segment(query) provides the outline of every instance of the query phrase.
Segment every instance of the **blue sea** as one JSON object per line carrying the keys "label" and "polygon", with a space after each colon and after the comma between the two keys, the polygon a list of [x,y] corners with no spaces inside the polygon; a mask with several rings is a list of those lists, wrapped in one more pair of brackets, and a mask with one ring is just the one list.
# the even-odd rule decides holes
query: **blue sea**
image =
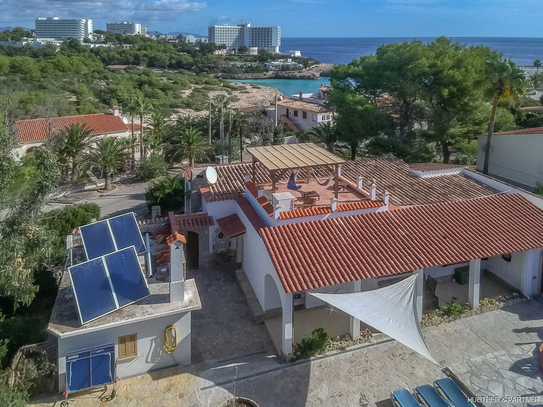
{"label": "blue sea", "polygon": [[[300,50],[303,57],[310,57],[320,62],[326,63],[345,64],[364,55],[374,54],[379,45],[397,42],[410,42],[416,39],[426,43],[434,41],[436,37],[423,37],[419,38],[407,37],[396,37],[348,38],[296,38],[282,37],[281,51]],[[543,38],[507,38],[485,37],[451,37],[453,41],[469,45],[482,45],[489,46],[503,53],[506,58],[510,58],[521,66],[532,66],[534,59],[543,59]]]}
{"label": "blue sea", "polygon": [[[409,42],[415,39],[411,37],[398,37],[350,38],[287,38],[283,37],[281,51],[300,50],[303,57],[310,57],[322,63],[346,64],[364,55],[374,54],[379,45],[397,42]],[[532,66],[534,59],[543,59],[543,38],[505,38],[483,37],[451,37],[453,41],[469,45],[482,45],[489,46],[503,53],[506,58],[510,58],[521,66]],[[250,83],[277,88],[283,93],[287,95],[297,94],[301,91],[305,93],[316,92],[321,84],[329,85],[329,78],[321,78],[317,80],[281,79],[249,80],[241,80],[236,82]],[[425,43],[433,42],[436,37],[422,37],[417,39]]]}

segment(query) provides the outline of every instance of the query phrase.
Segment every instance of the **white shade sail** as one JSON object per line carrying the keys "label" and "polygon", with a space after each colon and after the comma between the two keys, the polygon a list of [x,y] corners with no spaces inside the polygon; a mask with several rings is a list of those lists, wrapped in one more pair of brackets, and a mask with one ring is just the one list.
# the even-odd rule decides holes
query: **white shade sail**
{"label": "white shade sail", "polygon": [[423,338],[416,310],[416,295],[415,291],[417,275],[413,275],[395,284],[375,290],[352,293],[339,294],[307,293],[343,311],[385,334],[417,352],[434,363],[438,364],[430,354]]}

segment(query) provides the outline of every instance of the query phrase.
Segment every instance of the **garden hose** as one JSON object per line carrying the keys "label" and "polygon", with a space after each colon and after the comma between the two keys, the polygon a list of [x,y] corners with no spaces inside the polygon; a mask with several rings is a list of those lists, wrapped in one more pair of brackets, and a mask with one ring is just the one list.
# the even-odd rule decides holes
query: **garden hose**
{"label": "garden hose", "polygon": [[[168,354],[172,354],[175,350],[177,345],[177,331],[175,326],[173,325],[169,325],[165,330],[165,336],[164,340],[165,342],[164,346],[166,351]],[[170,340],[170,336],[167,334],[171,331],[173,339],[173,344]]]}

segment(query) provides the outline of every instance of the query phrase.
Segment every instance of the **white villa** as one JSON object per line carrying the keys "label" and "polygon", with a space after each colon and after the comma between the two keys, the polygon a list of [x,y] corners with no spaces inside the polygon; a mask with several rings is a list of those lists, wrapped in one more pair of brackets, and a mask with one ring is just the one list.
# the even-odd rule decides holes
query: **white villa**
{"label": "white villa", "polygon": [[[98,138],[111,137],[130,138],[132,134],[131,124],[121,116],[118,107],[114,105],[112,114],[104,114],[106,113],[71,116],[32,119],[16,121],[12,127],[12,131],[17,145],[14,151],[15,158],[19,160],[26,155],[32,152],[33,149],[45,143],[48,138],[74,124],[79,124],[87,126],[91,129],[91,136]],[[135,133],[140,131],[140,125],[135,123],[134,129]],[[136,155],[139,156],[139,145],[136,148]]]}
{"label": "white villa", "polygon": [[[277,102],[276,106],[278,119],[283,123],[286,131],[291,131],[296,132],[303,129],[312,129],[324,123],[329,123],[333,122],[333,111],[317,102],[303,101],[303,94],[301,94],[299,99],[287,99]],[[267,114],[275,116],[275,110],[269,110]]]}
{"label": "white villa", "polygon": [[248,148],[253,163],[214,165],[219,179],[211,185],[206,178],[206,167],[198,166],[186,170],[185,214],[171,218],[172,231],[187,234],[187,254],[194,268],[218,253],[227,252],[240,264],[239,278],[246,280],[256,300],[252,310],[264,319],[276,347],[285,357],[292,353],[293,345],[315,328],[324,327],[333,336],[344,334],[359,338],[361,321],[333,308],[325,309],[325,303],[309,293],[348,293],[377,289],[416,275],[416,308],[419,320],[422,313],[457,298],[475,308],[482,298],[515,292],[528,297],[540,293],[542,284],[541,271],[543,240],[543,199],[455,165],[431,164],[407,164],[400,160],[377,159],[358,161],[346,161],[313,144],[286,144],[279,146]]}

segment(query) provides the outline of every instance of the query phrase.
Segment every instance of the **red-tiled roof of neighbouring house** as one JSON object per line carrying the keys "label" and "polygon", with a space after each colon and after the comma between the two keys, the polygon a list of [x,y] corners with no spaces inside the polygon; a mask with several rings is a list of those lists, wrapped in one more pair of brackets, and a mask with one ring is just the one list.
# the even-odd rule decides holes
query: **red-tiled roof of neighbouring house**
{"label": "red-tiled roof of neighbouring house", "polygon": [[543,247],[543,212],[519,194],[493,196],[458,202],[452,202],[353,216],[264,228],[260,232],[283,286],[287,292],[297,292],[364,279],[390,276],[430,267],[455,263]]}
{"label": "red-tiled roof of neighbouring house", "polygon": [[240,194],[239,192],[227,193],[221,193],[213,194],[210,190],[209,188],[201,188],[200,191],[202,195],[202,198],[208,203],[212,202],[216,202],[228,200],[233,200]]}
{"label": "red-tiled roof of neighbouring house", "polygon": [[543,127],[536,127],[534,128],[529,128],[506,131],[505,131],[493,133],[495,135],[514,135],[535,134],[543,134]]}
{"label": "red-tiled roof of neighbouring house", "polygon": [[287,99],[282,101],[277,102],[277,106],[278,105],[286,107],[293,109],[318,113],[332,113],[332,111],[324,106],[320,105],[320,104],[308,102],[292,99]]}
{"label": "red-tiled roof of neighbouring house", "polygon": [[203,228],[215,225],[214,224],[213,218],[206,213],[182,214],[177,215],[170,211],[169,216],[172,233],[178,233],[186,231],[192,231]]}
{"label": "red-tiled roof of neighbouring house", "polygon": [[243,223],[237,214],[234,214],[218,219],[216,221],[222,232],[225,238],[232,238],[246,233],[246,229]]}
{"label": "red-tiled roof of neighbouring house", "polygon": [[91,114],[87,115],[69,116],[15,121],[19,142],[25,142],[45,140],[49,137],[65,129],[73,124],[80,124],[88,126],[91,130],[93,134],[103,134],[107,133],[127,131],[129,127],[123,121],[121,117],[108,114]]}
{"label": "red-tiled roof of neighbouring house", "polygon": [[464,174],[454,174],[440,177],[422,178],[416,176],[411,173],[410,166],[402,160],[378,158],[354,161],[348,161],[342,165],[341,173],[343,177],[356,184],[359,176],[363,177],[363,187],[367,191],[375,179],[377,190],[377,197],[382,197],[385,191],[390,192],[390,203],[396,206],[404,206],[423,205],[444,202],[450,202],[489,196],[500,192]]}
{"label": "red-tiled roof of neighbouring house", "polygon": [[455,169],[461,169],[467,167],[462,165],[447,164],[439,163],[416,163],[414,164],[409,164],[409,168],[414,171],[420,171],[422,172],[437,171]]}
{"label": "red-tiled roof of neighbouring house", "polygon": [[238,195],[235,200],[255,230],[258,232],[265,227],[265,225],[254,209],[244,196]]}
{"label": "red-tiled roof of neighbouring house", "polygon": [[246,189],[256,198],[258,197],[258,189],[254,183],[250,181],[248,182],[246,182],[245,185]]}

